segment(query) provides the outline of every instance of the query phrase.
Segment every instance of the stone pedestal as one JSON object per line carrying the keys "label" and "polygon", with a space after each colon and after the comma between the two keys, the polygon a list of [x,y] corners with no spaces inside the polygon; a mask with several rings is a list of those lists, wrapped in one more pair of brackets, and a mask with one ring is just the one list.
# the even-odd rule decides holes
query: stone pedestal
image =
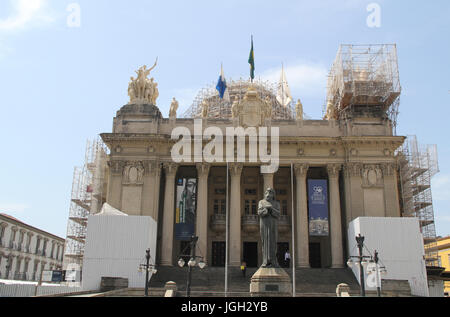
{"label": "stone pedestal", "polygon": [[287,273],[281,268],[261,268],[251,277],[250,292],[252,297],[279,297],[292,296],[292,283],[291,279]]}

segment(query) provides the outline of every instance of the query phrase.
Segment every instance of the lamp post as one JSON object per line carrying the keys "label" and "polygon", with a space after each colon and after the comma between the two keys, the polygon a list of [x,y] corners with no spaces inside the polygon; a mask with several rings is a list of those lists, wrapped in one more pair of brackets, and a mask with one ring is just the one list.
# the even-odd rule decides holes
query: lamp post
{"label": "lamp post", "polygon": [[144,269],[146,273],[145,282],[145,297],[148,297],[149,279],[149,274],[151,270],[152,274],[156,274],[157,272],[155,265],[151,264],[150,263],[151,256],[150,255],[150,249],[147,249],[145,259],[146,257],[146,263],[144,264],[140,264],[139,268],[139,272],[142,272]]}
{"label": "lamp post", "polygon": [[368,272],[369,274],[375,272],[376,274],[377,296],[380,297],[381,297],[380,274],[381,275],[385,275],[387,272],[385,267],[379,267],[379,261],[380,261],[379,257],[379,253],[375,250],[374,254],[373,259],[371,262],[375,263],[375,269],[374,269],[370,272]]}
{"label": "lamp post", "polygon": [[[203,257],[199,256],[196,256],[196,245],[198,241],[198,237],[192,235],[191,240],[189,245],[190,247],[190,259],[188,263],[188,275],[187,279],[186,296],[190,298],[190,294],[192,275],[192,269],[197,265],[202,269],[206,266],[205,262],[203,261]],[[178,264],[181,268],[185,266],[185,262],[182,257],[187,255],[181,254],[179,259]],[[197,263],[197,258],[201,260]],[[183,254],[184,252],[186,250],[183,250]]]}
{"label": "lamp post", "polygon": [[353,262],[352,258],[356,258],[359,265],[360,273],[360,294],[363,298],[366,296],[365,291],[364,270],[364,266],[368,264],[367,259],[371,259],[371,257],[369,256],[364,256],[363,253],[364,241],[365,237],[360,234],[359,234],[356,238],[359,254],[358,256],[350,256],[350,258],[347,264],[350,268],[353,264]]}

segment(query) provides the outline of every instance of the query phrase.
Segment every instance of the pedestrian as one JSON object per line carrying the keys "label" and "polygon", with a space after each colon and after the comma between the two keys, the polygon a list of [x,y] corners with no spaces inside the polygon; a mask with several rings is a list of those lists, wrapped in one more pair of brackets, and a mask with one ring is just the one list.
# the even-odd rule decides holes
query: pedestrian
{"label": "pedestrian", "polygon": [[285,257],[285,264],[288,269],[290,266],[291,257],[289,251],[290,250],[286,250]]}
{"label": "pedestrian", "polygon": [[242,262],[241,269],[244,279],[246,276],[246,271],[247,267],[246,262]]}

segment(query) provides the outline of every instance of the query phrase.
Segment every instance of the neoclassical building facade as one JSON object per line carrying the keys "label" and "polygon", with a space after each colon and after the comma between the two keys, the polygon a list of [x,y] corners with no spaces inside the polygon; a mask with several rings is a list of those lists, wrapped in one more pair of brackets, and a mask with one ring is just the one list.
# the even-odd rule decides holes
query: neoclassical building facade
{"label": "neoclassical building facade", "polygon": [[64,251],[65,240],[59,237],[24,223],[15,218],[5,214],[0,214],[0,279],[4,279],[28,281],[39,281],[42,271],[47,270],[55,270],[62,269],[62,262]]}
{"label": "neoclassical building facade", "polygon": [[[280,115],[282,109],[274,96],[256,83],[247,85],[231,95],[231,103],[206,99],[201,110],[190,118],[176,118],[177,103],[174,99],[169,119],[163,117],[154,99],[137,95],[138,87],[130,84],[129,93],[133,94],[130,103],[121,108],[114,119],[112,132],[100,135],[110,150],[106,178],[106,203],[130,215],[150,216],[158,222],[156,263],[162,266],[174,266],[188,243],[188,237],[192,234],[198,236],[197,255],[203,256],[208,266],[225,266],[227,210],[229,214],[229,265],[238,267],[244,260],[250,268],[260,266],[262,259],[257,206],[267,188],[274,188],[282,212],[278,222],[278,253],[281,264],[287,249],[294,255],[293,263],[299,268],[319,267],[343,268],[349,253],[347,246],[347,225],[359,216],[380,217],[401,217],[396,150],[404,143],[405,137],[394,135],[392,123],[385,111],[381,108],[356,105],[347,108],[345,115],[329,116],[322,120],[304,120],[301,102],[297,104],[297,114],[286,107],[286,115]],[[234,136],[222,145],[216,143],[211,152],[217,160],[205,160],[205,152],[212,149],[207,146],[221,134],[226,138],[228,128],[241,128],[247,133],[244,143],[245,155],[239,156],[239,136]],[[270,174],[262,168],[268,164],[259,154],[254,161],[252,141],[268,155],[279,160],[279,168]],[[194,140],[177,153],[186,159],[181,161],[174,157],[174,149],[186,139],[177,134],[173,137],[177,127]],[[269,141],[261,141],[261,128],[267,127]],[[313,218],[318,203],[323,216]],[[233,146],[232,159],[226,156],[231,141]],[[319,221],[321,230],[317,231],[312,221]],[[279,135],[277,143],[270,142],[274,139],[277,130]],[[224,107],[217,116],[217,106]],[[200,142],[200,150],[196,146],[194,139]],[[255,130],[259,137],[252,135]]]}

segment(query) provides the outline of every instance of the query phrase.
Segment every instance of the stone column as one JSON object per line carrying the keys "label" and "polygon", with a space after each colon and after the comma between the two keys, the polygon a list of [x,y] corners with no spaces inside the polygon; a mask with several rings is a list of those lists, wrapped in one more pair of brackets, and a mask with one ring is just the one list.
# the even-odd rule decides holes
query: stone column
{"label": "stone column", "polygon": [[200,255],[204,257],[203,259],[206,264],[208,263],[207,245],[208,219],[208,178],[211,165],[207,164],[200,163],[196,165],[198,173],[198,185],[197,204],[196,227],[196,234],[199,238],[197,244]]}
{"label": "stone column", "polygon": [[229,249],[230,255],[230,266],[239,267],[241,264],[241,247],[242,249],[241,235],[241,176],[243,168],[243,164],[230,164],[231,183],[230,192],[230,245]]}
{"label": "stone column", "polygon": [[362,187],[362,181],[361,176],[362,164],[357,162],[352,162],[346,164],[344,168],[344,177],[345,195],[346,217],[346,224],[348,224],[355,219],[359,217],[364,215],[364,193]]}
{"label": "stone column", "polygon": [[344,268],[343,253],[342,227],[341,218],[340,198],[339,189],[339,172],[342,166],[338,164],[331,164],[327,166],[330,188],[330,220],[331,242],[332,268]]}
{"label": "stone column", "polygon": [[161,259],[161,266],[173,266],[173,249],[174,227],[175,199],[175,179],[178,166],[172,163],[165,163],[164,166],[166,178],[165,188],[163,221],[162,234]]}
{"label": "stone column", "polygon": [[264,192],[269,188],[275,189],[274,188],[274,174],[272,174],[262,173],[264,181],[264,189],[263,187]]}
{"label": "stone column", "polygon": [[160,184],[161,166],[158,160],[152,161],[144,162],[144,179],[142,201],[142,215],[152,217],[157,223],[158,221],[159,202]]}
{"label": "stone column", "polygon": [[108,204],[117,209],[121,211],[122,203],[121,199],[122,185],[122,180],[123,170],[125,166],[125,161],[109,161],[108,164],[110,170],[109,174],[107,195],[106,199]]}
{"label": "stone column", "polygon": [[386,212],[385,217],[401,217],[400,210],[398,193],[397,174],[397,169],[395,163],[387,163],[382,165],[383,174],[384,178],[384,190],[386,205]]}
{"label": "stone column", "polygon": [[307,202],[307,186],[306,182],[307,178],[307,174],[309,167],[307,164],[295,164],[294,169],[296,177],[296,230],[297,234],[296,241],[296,268],[310,268],[309,249],[309,224]]}

